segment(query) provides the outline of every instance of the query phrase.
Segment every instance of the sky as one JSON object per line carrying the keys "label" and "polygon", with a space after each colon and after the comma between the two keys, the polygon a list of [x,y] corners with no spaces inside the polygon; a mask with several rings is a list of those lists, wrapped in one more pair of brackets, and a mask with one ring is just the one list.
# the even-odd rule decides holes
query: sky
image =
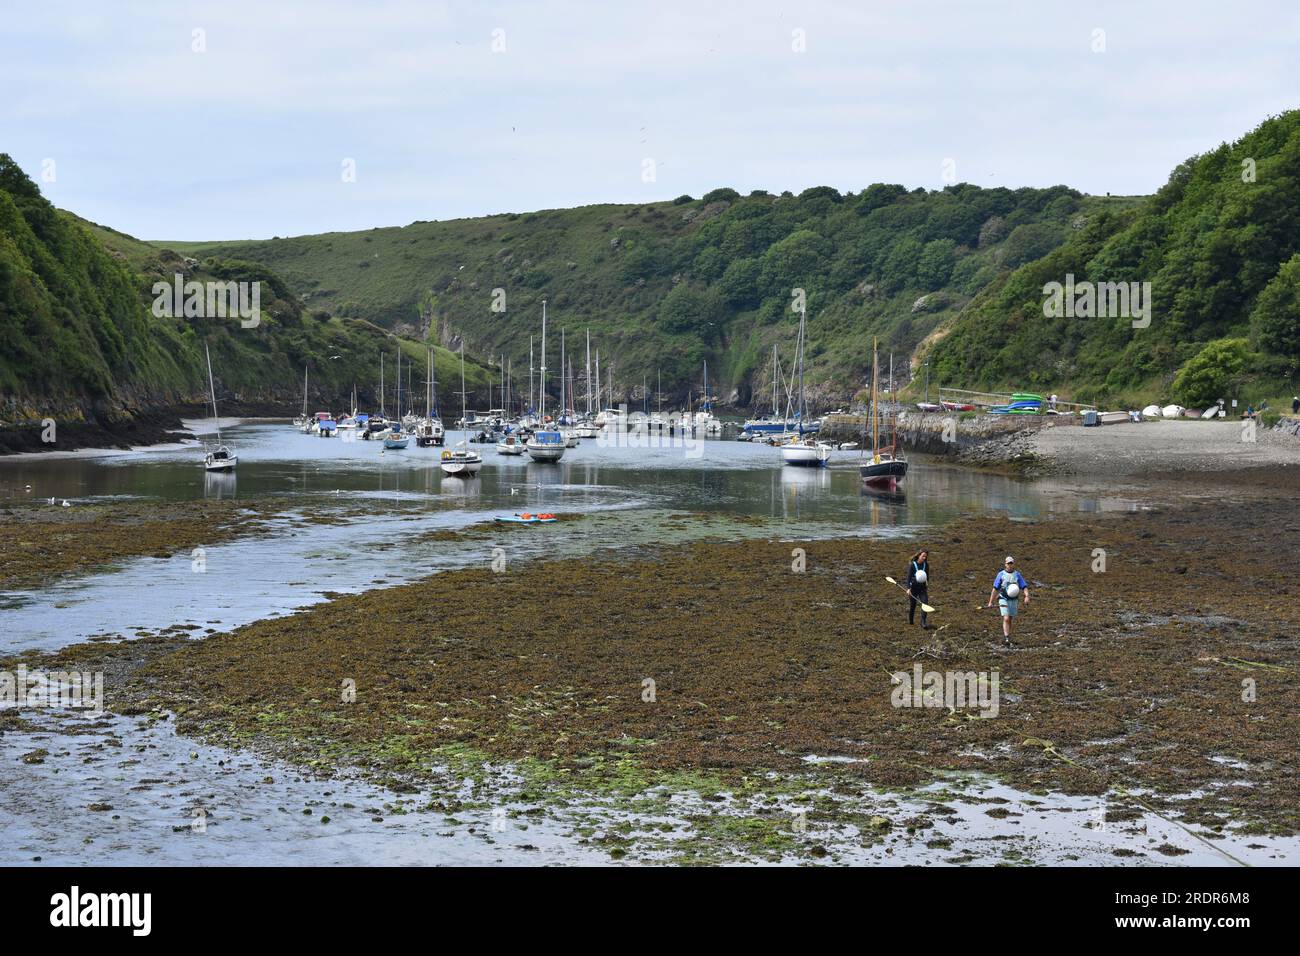
{"label": "sky", "polygon": [[0,144],[58,206],[140,238],[182,240],[264,238],[601,203],[665,200],[722,186],[778,192],[822,185],[857,191],[876,181],[938,189],[952,181],[1006,187],[1068,185],[1089,193],[1149,194],[1182,160],[1240,136],[1267,117],[1300,105],[1300,5],[1291,0],[1228,4],[1198,0],[1105,2],[913,0],[695,2],[432,2],[365,0],[173,2],[0,0]]}

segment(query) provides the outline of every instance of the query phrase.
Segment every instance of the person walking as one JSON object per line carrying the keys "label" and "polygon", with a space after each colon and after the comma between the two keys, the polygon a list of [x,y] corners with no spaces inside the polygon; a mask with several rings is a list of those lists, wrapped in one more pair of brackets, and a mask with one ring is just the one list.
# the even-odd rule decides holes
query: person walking
{"label": "person walking", "polygon": [[1030,601],[1029,589],[1026,580],[1016,567],[1015,559],[1011,556],[1007,556],[1004,561],[1004,567],[995,577],[986,607],[991,607],[996,598],[1000,609],[1004,638],[1004,646],[1011,646],[1012,623],[1017,614],[1019,602],[1022,596],[1026,606]]}
{"label": "person walking", "polygon": [[1300,414],[1300,396],[1294,396],[1292,404],[1292,414],[1295,415]]}
{"label": "person walking", "polygon": [[[909,598],[908,625],[915,624],[915,614],[919,604],[928,604],[928,585],[929,581],[928,550],[922,549],[911,557],[907,579],[907,590]],[[923,608],[921,614],[921,627],[928,630],[928,616]]]}

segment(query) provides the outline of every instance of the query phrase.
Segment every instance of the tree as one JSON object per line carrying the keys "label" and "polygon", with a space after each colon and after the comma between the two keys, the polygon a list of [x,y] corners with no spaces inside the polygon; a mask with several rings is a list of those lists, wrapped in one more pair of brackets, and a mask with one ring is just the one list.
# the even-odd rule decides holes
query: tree
{"label": "tree", "polygon": [[739,194],[735,189],[728,187],[721,187],[705,193],[701,201],[706,204],[719,201],[725,201],[729,202],[734,201],[740,198]]}
{"label": "tree", "polygon": [[737,308],[747,308],[757,304],[761,297],[758,288],[761,270],[759,260],[752,258],[735,259],[725,268],[717,287],[727,303]]}
{"label": "tree", "polygon": [[1013,268],[1042,257],[1061,244],[1065,237],[1063,229],[1050,223],[1039,222],[1024,224],[1016,227],[1007,238],[1003,248],[1005,257],[1002,264]]}
{"label": "tree", "polygon": [[1206,406],[1228,396],[1229,389],[1235,384],[1247,364],[1247,340],[1242,338],[1212,340],[1194,357],[1184,364],[1175,377],[1172,388],[1174,399],[1182,404],[1192,406]]}
{"label": "tree", "polygon": [[691,333],[706,338],[715,337],[717,326],[723,315],[721,298],[718,292],[712,289],[702,290],[681,282],[665,296],[660,305],[658,317],[660,329],[671,334]]}
{"label": "tree", "polygon": [[809,287],[817,279],[829,271],[830,242],[810,230],[799,230],[769,247],[762,257],[761,289],[767,294],[788,296],[794,287]]}
{"label": "tree", "polygon": [[936,290],[947,284],[952,274],[954,263],[955,242],[951,239],[936,239],[925,245],[916,266],[916,279],[921,288],[930,291]]}
{"label": "tree", "polygon": [[1251,339],[1257,349],[1289,360],[1293,366],[1300,355],[1300,253],[1282,264],[1276,275],[1260,293],[1250,319]]}

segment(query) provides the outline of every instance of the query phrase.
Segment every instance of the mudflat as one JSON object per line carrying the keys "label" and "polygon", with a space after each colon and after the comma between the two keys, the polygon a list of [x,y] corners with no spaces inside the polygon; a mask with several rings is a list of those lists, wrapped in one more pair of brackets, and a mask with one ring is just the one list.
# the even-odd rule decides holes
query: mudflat
{"label": "mudflat", "polygon": [[[1118,816],[1146,807],[1213,832],[1293,834],[1300,830],[1300,694],[1294,678],[1300,663],[1299,613],[1287,575],[1300,565],[1300,509],[1283,496],[1237,504],[1205,503],[1104,516],[1072,515],[1027,522],[985,517],[953,521],[917,540],[714,541],[577,560],[518,562],[504,572],[461,570],[354,596],[196,641],[180,636],[69,648],[48,660],[106,669],[109,707],[127,713],[175,713],[180,731],[215,742],[258,749],[324,772],[360,771],[399,790],[433,780],[446,771],[487,779],[487,768],[509,764],[523,781],[524,795],[543,804],[582,795],[636,797],[655,789],[701,794],[771,792],[850,795],[916,787],[949,771],[986,773],[1024,791],[1104,794]],[[972,706],[897,707],[897,677],[919,663],[928,671],[997,676],[996,715]],[[1009,649],[1001,647],[997,610],[980,610],[1006,553],[1014,554],[1032,587]],[[883,580],[902,575],[912,549],[931,549],[933,631],[906,624],[906,597]],[[822,811],[851,821],[854,811],[839,803]],[[868,834],[874,818],[854,821]]]}

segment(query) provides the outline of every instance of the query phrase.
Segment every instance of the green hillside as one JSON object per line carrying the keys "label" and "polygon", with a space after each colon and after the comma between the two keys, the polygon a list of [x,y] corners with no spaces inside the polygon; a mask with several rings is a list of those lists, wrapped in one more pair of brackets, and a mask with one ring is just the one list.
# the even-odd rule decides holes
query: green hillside
{"label": "green hillside", "polygon": [[[758,192],[744,198],[729,189],[647,205],[606,205],[442,222],[416,222],[404,227],[245,242],[167,243],[192,255],[240,258],[266,263],[312,308],[338,316],[360,317],[419,337],[428,327],[445,342],[462,334],[476,353],[512,357],[515,369],[527,368],[529,337],[540,332],[541,300],[547,299],[552,333],[566,327],[575,366],[582,364],[582,334],[589,328],[602,356],[602,373],[614,362],[616,394],[638,402],[643,375],[653,390],[660,369],[665,393],[677,401],[699,383],[702,360],[709,360],[712,384],[742,405],[767,393],[772,343],[789,363],[797,324],[790,308],[793,288],[806,289],[809,309],[808,386],[825,401],[840,401],[864,380],[873,334],[902,357],[1000,274],[1043,255],[1107,211],[1122,212],[1138,200],[1088,197],[1064,187],[1010,190],[958,185],[937,192],[877,184],[855,194],[824,187],[778,196]],[[492,311],[494,289],[505,290],[505,314]],[[555,335],[549,365],[556,368]]]}
{"label": "green hillside", "polygon": [[[932,348],[932,380],[957,385],[1051,388],[1084,400],[1107,400],[1134,405],[1161,397],[1191,405],[1208,404],[1227,394],[1259,397],[1288,396],[1300,361],[1300,110],[1267,120],[1243,138],[1180,164],[1154,197],[1137,207],[1096,216],[1059,248],[990,285]],[[1150,282],[1153,306],[1149,328],[1135,328],[1128,318],[1044,318],[1044,285],[1064,281],[1068,273],[1078,282]]]}
{"label": "green hillside", "polygon": [[[209,342],[221,399],[245,406],[292,408],[299,405],[304,364],[310,369],[313,406],[340,408],[355,384],[364,404],[375,404],[381,353],[392,363],[400,340],[417,382],[424,379],[425,349],[421,342],[401,339],[363,319],[334,317],[306,309],[285,283],[264,266],[227,258],[189,259],[54,209],[9,157],[0,153],[0,422],[15,423],[51,416],[63,421],[123,421],[142,411],[204,403],[207,392],[202,345]],[[160,317],[154,314],[154,282],[172,282],[178,272],[187,280],[260,282],[262,315],[256,328],[242,328],[239,318]],[[441,402],[458,407],[459,357],[444,348],[436,350]],[[468,365],[466,378],[478,404],[485,402],[489,371],[476,362]]]}

